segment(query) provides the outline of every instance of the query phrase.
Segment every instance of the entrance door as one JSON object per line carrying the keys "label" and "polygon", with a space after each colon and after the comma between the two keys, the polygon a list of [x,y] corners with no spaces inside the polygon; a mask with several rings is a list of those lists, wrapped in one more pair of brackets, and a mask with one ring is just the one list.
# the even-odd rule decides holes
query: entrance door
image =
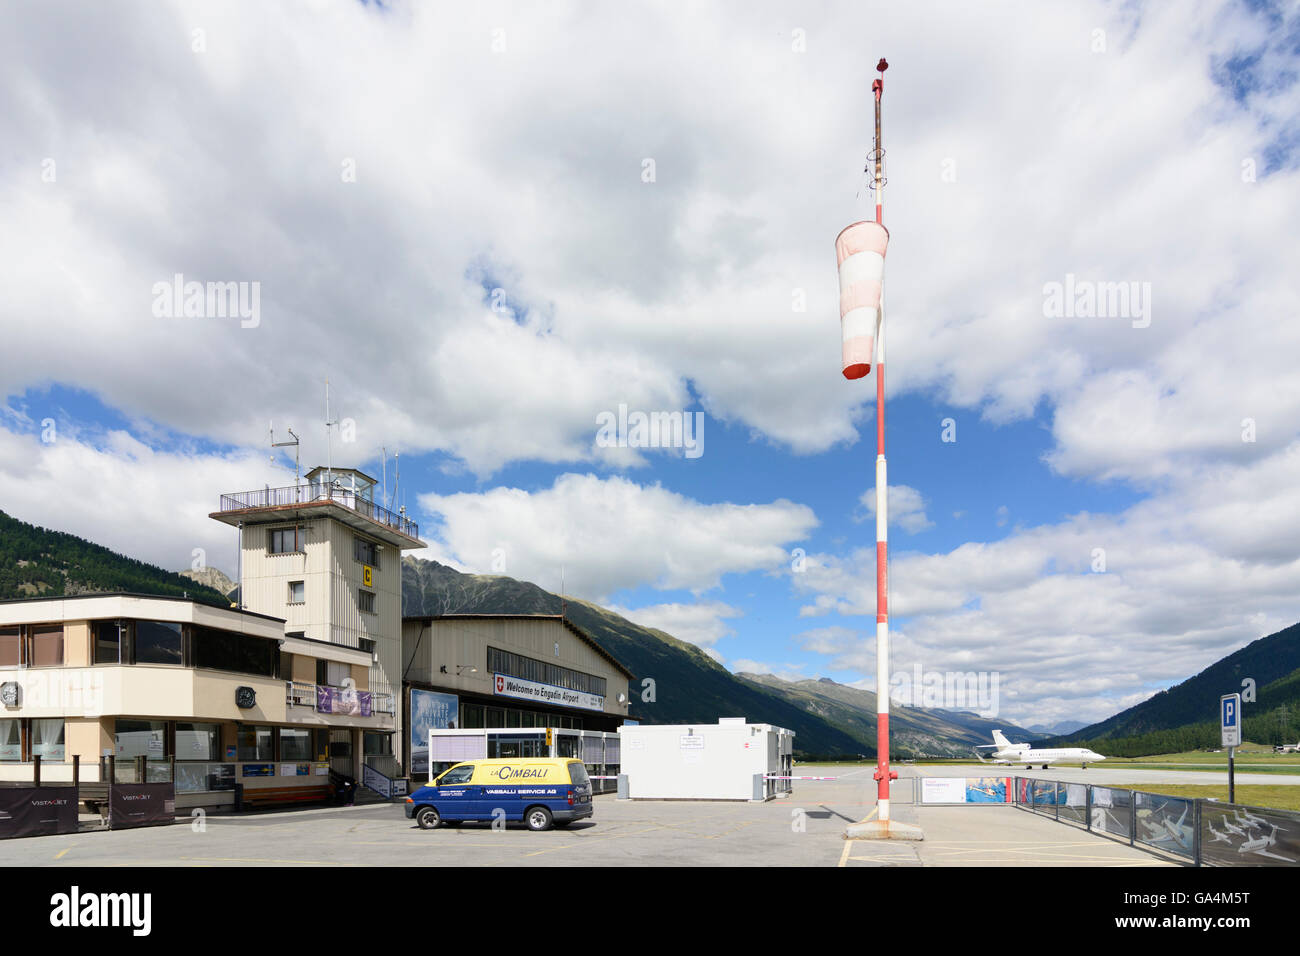
{"label": "entrance door", "polygon": [[329,734],[329,753],[331,769],[352,778],[356,777],[356,770],[354,762],[352,742],[352,732],[347,729],[330,729]]}

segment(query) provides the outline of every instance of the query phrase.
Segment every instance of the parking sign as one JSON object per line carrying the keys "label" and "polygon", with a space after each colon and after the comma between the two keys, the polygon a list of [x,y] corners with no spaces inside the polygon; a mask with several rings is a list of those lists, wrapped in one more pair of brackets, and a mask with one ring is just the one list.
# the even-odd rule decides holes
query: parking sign
{"label": "parking sign", "polygon": [[1239,692],[1221,697],[1220,706],[1221,728],[1221,744],[1225,747],[1237,747],[1241,745],[1241,696]]}

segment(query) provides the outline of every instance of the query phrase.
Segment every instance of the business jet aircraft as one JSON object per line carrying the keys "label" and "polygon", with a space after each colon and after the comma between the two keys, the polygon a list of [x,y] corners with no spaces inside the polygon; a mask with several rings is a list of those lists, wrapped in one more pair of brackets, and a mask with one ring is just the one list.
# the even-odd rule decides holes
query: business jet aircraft
{"label": "business jet aircraft", "polygon": [[1027,743],[1011,744],[1000,730],[994,730],[992,734],[995,743],[991,745],[981,745],[975,749],[993,749],[992,757],[993,763],[1004,764],[1025,763],[1027,769],[1032,769],[1033,765],[1039,764],[1046,770],[1051,763],[1059,761],[1080,761],[1085,770],[1088,763],[1104,760],[1105,757],[1086,748],[1056,748],[1036,749]]}

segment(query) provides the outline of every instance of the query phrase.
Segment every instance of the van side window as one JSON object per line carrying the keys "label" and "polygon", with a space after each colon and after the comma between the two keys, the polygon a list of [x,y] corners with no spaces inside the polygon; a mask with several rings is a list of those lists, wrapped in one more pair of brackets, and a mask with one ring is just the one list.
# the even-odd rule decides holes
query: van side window
{"label": "van side window", "polygon": [[582,763],[578,762],[568,764],[571,782],[576,785],[585,785],[591,783],[585,767]]}
{"label": "van side window", "polygon": [[473,775],[474,767],[471,765],[453,768],[440,778],[438,785],[442,786],[449,785],[456,785],[468,783]]}

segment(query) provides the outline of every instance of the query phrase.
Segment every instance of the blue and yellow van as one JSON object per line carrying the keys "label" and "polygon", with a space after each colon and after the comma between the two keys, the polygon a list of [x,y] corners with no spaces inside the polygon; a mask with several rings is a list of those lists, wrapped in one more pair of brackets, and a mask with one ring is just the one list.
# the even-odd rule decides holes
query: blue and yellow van
{"label": "blue and yellow van", "polygon": [[531,830],[542,831],[556,825],[561,827],[593,815],[591,783],[583,763],[578,759],[555,758],[497,758],[467,761],[452,766],[429,784],[420,788],[405,799],[405,814],[424,829],[436,829],[442,822],[481,821],[523,821]]}

